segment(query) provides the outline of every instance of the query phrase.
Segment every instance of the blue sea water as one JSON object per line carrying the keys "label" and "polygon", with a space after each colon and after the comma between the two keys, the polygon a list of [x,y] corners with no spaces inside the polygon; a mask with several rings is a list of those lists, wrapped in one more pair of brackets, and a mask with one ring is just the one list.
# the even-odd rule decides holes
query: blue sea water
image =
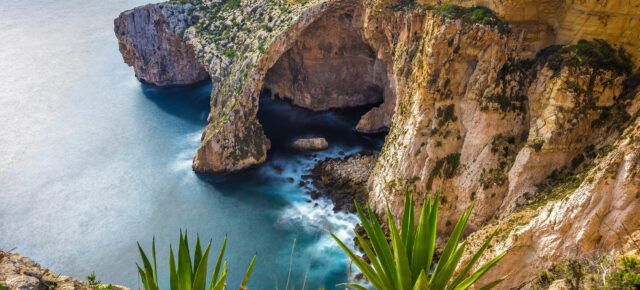
{"label": "blue sea water", "polygon": [[[351,241],[356,218],[353,214],[334,213],[328,200],[311,201],[298,184],[301,175],[318,159],[363,150],[379,150],[383,141],[381,137],[355,134],[353,128],[364,109],[336,112],[314,113],[262,97],[258,116],[273,144],[267,165],[240,174],[202,178],[191,171],[191,162],[199,143],[209,109],[210,84],[171,88],[158,88],[140,83],[122,60],[113,31],[113,20],[121,11],[145,4],[146,0],[64,0],[3,0],[0,4],[0,136],[0,248],[29,256],[54,272],[81,278],[93,272],[102,280],[135,288],[139,287],[135,265],[138,261],[137,240],[149,251],[153,236],[156,240],[161,277],[168,277],[168,247],[177,242],[179,230],[189,230],[192,243],[197,232],[204,241],[213,240],[212,249],[216,254],[226,234],[229,240],[227,251],[230,287],[238,286],[253,255],[259,255],[249,286],[253,289],[284,289],[291,268],[290,286],[300,289],[307,275],[306,289],[331,288],[348,278],[348,260],[326,232],[332,231],[345,240]],[[325,136],[330,144],[330,149],[314,156],[290,151],[288,146],[293,139],[303,136]],[[275,170],[274,165],[284,168],[281,174]],[[169,286],[166,278],[159,283]]]}

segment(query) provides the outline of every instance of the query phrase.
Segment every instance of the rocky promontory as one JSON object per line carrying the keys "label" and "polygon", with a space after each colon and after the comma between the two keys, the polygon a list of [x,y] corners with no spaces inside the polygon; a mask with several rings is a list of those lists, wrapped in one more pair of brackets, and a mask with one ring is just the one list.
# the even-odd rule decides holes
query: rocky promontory
{"label": "rocky promontory", "polygon": [[[49,269],[43,268],[37,263],[28,258],[12,252],[5,252],[0,249],[0,289],[3,286],[9,289],[26,290],[32,290],[37,289],[41,290],[50,289],[62,289],[66,290],[75,289],[90,289],[88,283],[68,276],[54,274],[49,271]],[[129,288],[116,285],[95,285],[101,287],[101,289],[105,289],[110,286],[110,289],[117,290],[129,290]]]}
{"label": "rocky promontory", "polygon": [[191,12],[195,7],[190,4],[183,5],[166,3],[167,4],[141,6],[121,13],[119,17],[114,20],[114,28],[119,44],[119,48],[125,62],[133,67],[137,78],[144,82],[159,86],[180,85],[187,85],[206,80],[209,76],[203,65],[198,59],[192,46],[184,42],[181,38],[182,33],[196,21]]}

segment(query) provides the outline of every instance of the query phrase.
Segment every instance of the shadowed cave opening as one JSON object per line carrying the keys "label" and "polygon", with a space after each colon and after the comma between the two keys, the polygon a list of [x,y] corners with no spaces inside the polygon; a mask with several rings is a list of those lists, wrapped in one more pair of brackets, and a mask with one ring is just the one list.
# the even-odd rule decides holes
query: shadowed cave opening
{"label": "shadowed cave opening", "polygon": [[262,97],[269,96],[273,99],[284,100],[296,106],[317,112],[338,110],[344,113],[343,109],[358,108],[351,112],[362,116],[356,127],[357,131],[364,133],[379,133],[388,131],[395,104],[395,95],[386,66],[372,47],[366,43],[362,34],[362,18],[354,9],[327,13],[306,28],[292,45],[265,74]]}

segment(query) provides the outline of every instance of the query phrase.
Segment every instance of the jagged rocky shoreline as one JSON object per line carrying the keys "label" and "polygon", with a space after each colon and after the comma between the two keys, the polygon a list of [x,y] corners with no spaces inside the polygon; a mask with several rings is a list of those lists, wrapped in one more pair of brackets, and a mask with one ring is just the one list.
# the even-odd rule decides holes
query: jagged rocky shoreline
{"label": "jagged rocky shoreline", "polygon": [[[371,173],[375,165],[376,155],[371,152],[360,152],[340,158],[328,158],[321,160],[311,169],[308,174],[302,176],[307,182],[303,181],[300,185],[305,187],[313,199],[322,197],[326,197],[330,199],[334,205],[334,211],[340,211],[355,212],[354,199],[360,206],[364,206],[368,200],[368,192],[366,184]],[[306,185],[308,181],[313,188]]]}
{"label": "jagged rocky shoreline", "polygon": [[[264,163],[271,144],[257,119],[259,93],[264,89],[313,111],[382,101],[381,105],[363,115],[356,129],[362,132],[390,131],[366,183],[369,204],[381,215],[387,200],[395,217],[401,214],[404,187],[412,189],[418,204],[437,189],[443,190],[438,228],[441,235],[446,235],[461,212],[475,201],[475,209],[469,221],[469,251],[485,236],[497,228],[501,233],[482,260],[487,260],[508,248],[508,256],[485,276],[486,281],[510,275],[503,288],[525,287],[541,269],[552,267],[571,257],[582,257],[619,248],[625,227],[636,233],[640,228],[640,213],[639,108],[640,6],[625,1],[450,1],[464,6],[444,5],[439,1],[351,0],[275,1],[247,0],[218,2],[205,0],[152,4],[124,12],[114,21],[123,59],[133,66],[140,80],[161,85],[181,84],[201,79],[203,67],[213,83],[211,113],[192,167],[200,174],[235,172]],[[344,183],[338,176],[327,182]]]}

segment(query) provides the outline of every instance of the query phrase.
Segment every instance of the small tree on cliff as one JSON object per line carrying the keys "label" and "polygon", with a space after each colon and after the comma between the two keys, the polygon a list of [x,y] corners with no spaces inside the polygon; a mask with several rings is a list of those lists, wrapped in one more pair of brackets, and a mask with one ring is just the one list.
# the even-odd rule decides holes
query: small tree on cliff
{"label": "small tree on cliff", "polygon": [[[387,203],[387,215],[392,245],[387,242],[381,226],[371,208],[367,206],[369,219],[356,202],[356,206],[361,223],[369,238],[372,249],[367,242],[356,232],[356,236],[371,263],[366,263],[362,258],[356,255],[341,241],[335,235],[330,234],[376,289],[402,290],[455,289],[465,289],[472,285],[500,260],[505,254],[504,252],[485,264],[469,275],[470,270],[480,257],[496,233],[492,234],[466,265],[461,266],[458,275],[454,276],[467,242],[459,243],[464,229],[472,211],[473,204],[464,212],[458,221],[444,249],[435,269],[431,272],[436,242],[437,208],[439,200],[439,192],[437,192],[433,202],[429,199],[424,202],[417,227],[414,227],[414,201],[406,189],[404,211],[400,232],[396,227]],[[504,279],[499,279],[484,286],[479,289],[491,289]],[[343,284],[356,289],[367,289],[361,285],[347,283]]]}

